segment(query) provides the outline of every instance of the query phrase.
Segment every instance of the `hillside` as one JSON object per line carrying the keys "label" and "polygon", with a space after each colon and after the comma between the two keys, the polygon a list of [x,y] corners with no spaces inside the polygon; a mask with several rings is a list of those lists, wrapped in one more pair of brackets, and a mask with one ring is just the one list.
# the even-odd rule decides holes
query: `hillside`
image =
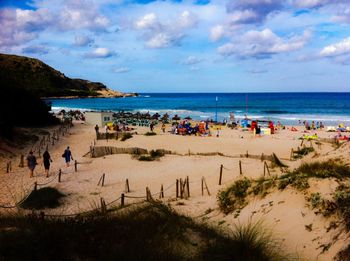
{"label": "hillside", "polygon": [[21,56],[4,54],[0,54],[0,77],[2,84],[2,88],[15,88],[19,90],[25,90],[40,97],[110,97],[134,96],[136,94],[126,94],[108,89],[104,84],[97,82],[91,82],[87,80],[79,79],[72,79],[67,77],[62,73],[58,71],[37,59]]}

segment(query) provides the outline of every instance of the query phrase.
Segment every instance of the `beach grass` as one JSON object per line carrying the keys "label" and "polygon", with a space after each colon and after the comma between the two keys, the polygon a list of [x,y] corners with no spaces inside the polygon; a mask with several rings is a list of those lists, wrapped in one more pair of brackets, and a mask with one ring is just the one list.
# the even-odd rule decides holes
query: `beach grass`
{"label": "beach grass", "polygon": [[128,132],[125,133],[124,132],[120,140],[123,141],[124,141],[133,137],[134,136],[130,133]]}
{"label": "beach grass", "polygon": [[60,206],[60,199],[65,196],[55,188],[48,187],[44,187],[37,190],[33,190],[30,194],[19,206],[25,209],[35,209],[54,208]]}
{"label": "beach grass", "polygon": [[154,132],[153,132],[147,132],[143,135],[148,136],[154,136],[158,134]]}
{"label": "beach grass", "polygon": [[47,218],[41,219],[34,216],[0,216],[0,259],[5,260],[153,260],[288,260],[288,255],[282,256],[280,246],[273,238],[271,234],[259,224],[250,224],[243,226],[238,226],[232,231],[225,233],[220,233],[215,229],[195,222],[189,218],[178,214],[172,209],[165,205],[157,203],[146,203],[116,213],[102,216],[98,215],[83,217],[58,219]]}

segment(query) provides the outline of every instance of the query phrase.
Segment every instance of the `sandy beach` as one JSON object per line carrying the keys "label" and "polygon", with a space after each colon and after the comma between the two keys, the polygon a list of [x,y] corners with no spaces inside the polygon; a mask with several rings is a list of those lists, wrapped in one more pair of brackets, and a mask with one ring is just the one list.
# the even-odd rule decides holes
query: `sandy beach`
{"label": "sandy beach", "polygon": [[[0,205],[10,206],[21,200],[33,187],[36,181],[39,188],[49,186],[57,189],[66,195],[63,199],[62,207],[44,210],[46,215],[56,215],[78,213],[99,207],[101,196],[109,206],[119,206],[121,193],[126,194],[125,204],[142,201],[146,195],[146,187],[149,188],[154,198],[158,200],[161,185],[164,189],[164,202],[168,203],[179,212],[191,216],[198,221],[225,228],[233,228],[236,224],[260,220],[280,239],[287,252],[296,253],[301,260],[331,260],[349,241],[346,234],[341,232],[341,228],[326,230],[334,217],[328,218],[318,215],[307,205],[306,194],[289,187],[283,191],[277,190],[263,197],[253,197],[241,211],[238,216],[232,213],[226,215],[220,211],[217,201],[218,192],[244,176],[253,179],[261,177],[264,172],[264,162],[259,159],[240,157],[241,154],[258,155],[270,155],[274,153],[292,170],[304,162],[334,158],[342,158],[345,163],[350,163],[349,157],[350,147],[348,142],[337,149],[329,143],[323,141],[321,146],[314,145],[316,151],[300,159],[291,161],[290,157],[291,149],[297,149],[301,144],[302,131],[279,130],[276,134],[256,137],[250,132],[244,132],[223,127],[219,137],[180,136],[162,132],[159,125],[155,127],[156,136],[143,136],[150,128],[138,127],[132,138],[125,141],[115,140],[103,140],[95,141],[95,133],[93,126],[80,122],[75,122],[74,127],[53,146],[48,146],[53,161],[49,178],[45,178],[41,158],[34,174],[36,176],[30,180],[27,168],[18,168],[18,157],[12,159],[12,169],[10,173],[5,173],[7,159],[2,160],[2,172],[0,176]],[[117,154],[94,158],[90,158],[89,149],[95,142],[95,146],[110,146],[124,148],[164,149],[174,152],[155,161],[149,162],[139,161],[130,154]],[[307,193],[320,192],[324,198],[331,197],[338,184],[334,179],[313,180]],[[176,179],[184,179],[189,176],[190,197],[186,199],[176,199]],[[74,164],[67,168],[61,155],[66,147],[70,146],[74,158],[78,163],[78,172],[74,171]],[[201,181],[203,176],[210,192],[210,196],[205,192],[202,196]],[[323,131],[317,131],[319,138],[329,138],[336,134]],[[11,213],[24,210],[0,208],[1,213]],[[281,175],[281,168],[270,169],[272,175]],[[125,184],[127,178],[132,191],[125,193]],[[221,153],[221,155],[202,156],[197,153]],[[104,186],[98,185],[99,179],[105,174]],[[223,165],[221,186],[219,184],[220,166]],[[59,184],[57,175],[60,168],[63,174]],[[307,224],[312,224],[312,232],[304,228]],[[239,164],[241,160],[242,175],[240,175]],[[326,252],[322,249],[331,242]],[[17,155],[22,152],[16,150]],[[28,153],[24,149],[22,153]]]}

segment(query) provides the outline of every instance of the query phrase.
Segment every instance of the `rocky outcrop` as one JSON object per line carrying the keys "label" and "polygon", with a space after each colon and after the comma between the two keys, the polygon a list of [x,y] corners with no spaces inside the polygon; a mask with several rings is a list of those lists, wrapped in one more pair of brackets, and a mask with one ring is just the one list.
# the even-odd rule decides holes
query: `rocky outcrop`
{"label": "rocky outcrop", "polygon": [[11,88],[22,89],[42,98],[49,98],[53,97],[58,98],[70,98],[93,97],[114,97],[137,96],[135,93],[129,93],[127,94],[112,90],[108,88],[103,84],[99,82],[91,82],[87,80],[79,79],[71,79],[48,65],[37,59],[21,56],[4,54],[0,54],[0,77],[2,88]]}

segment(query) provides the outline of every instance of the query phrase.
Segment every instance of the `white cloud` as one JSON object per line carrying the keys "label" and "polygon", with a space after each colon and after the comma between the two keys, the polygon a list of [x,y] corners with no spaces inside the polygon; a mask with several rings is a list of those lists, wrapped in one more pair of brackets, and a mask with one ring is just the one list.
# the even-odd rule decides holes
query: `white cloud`
{"label": "white cloud", "polygon": [[143,32],[143,37],[145,40],[145,46],[149,48],[164,48],[179,45],[181,41],[185,36],[188,29],[195,27],[197,23],[197,17],[189,11],[186,10],[177,15],[174,20],[161,21],[155,13],[148,13],[143,16],[135,21],[134,26],[135,29]]}
{"label": "white cloud", "polygon": [[88,36],[84,35],[76,35],[74,39],[74,45],[77,46],[86,46],[92,44],[94,41],[94,39]]}
{"label": "white cloud", "polygon": [[293,51],[301,49],[311,37],[311,31],[306,31],[300,36],[292,36],[288,38],[284,39],[280,37],[274,33],[269,29],[265,29],[261,31],[252,30],[247,32],[243,35],[235,39],[231,42],[223,45],[218,48],[218,52],[224,56],[235,55],[242,58],[268,58],[272,55],[280,53],[284,53]]}
{"label": "white cloud", "polygon": [[117,54],[113,52],[107,48],[99,47],[100,48],[96,48],[91,52],[87,53],[85,56],[88,58],[107,58],[115,55]]}
{"label": "white cloud", "polygon": [[218,41],[224,37],[225,33],[224,27],[221,25],[217,25],[211,28],[209,37],[213,42]]}
{"label": "white cloud", "polygon": [[184,60],[180,62],[181,64],[186,65],[194,65],[202,62],[204,60],[202,59],[201,59],[195,56],[191,55],[192,56],[189,56]]}
{"label": "white cloud", "polygon": [[350,9],[349,7],[345,7],[341,9],[340,9],[336,15],[332,17],[332,21],[338,23],[350,24]]}
{"label": "white cloud", "polygon": [[126,73],[130,71],[130,68],[126,67],[119,67],[121,68],[117,68],[112,71],[115,73]]}
{"label": "white cloud", "polygon": [[348,54],[350,53],[350,37],[347,38],[337,43],[324,47],[319,54],[322,57],[331,57]]}
{"label": "white cloud", "polygon": [[157,17],[155,13],[149,13],[138,19],[135,23],[135,28],[138,29],[150,29],[155,27],[159,25]]}

